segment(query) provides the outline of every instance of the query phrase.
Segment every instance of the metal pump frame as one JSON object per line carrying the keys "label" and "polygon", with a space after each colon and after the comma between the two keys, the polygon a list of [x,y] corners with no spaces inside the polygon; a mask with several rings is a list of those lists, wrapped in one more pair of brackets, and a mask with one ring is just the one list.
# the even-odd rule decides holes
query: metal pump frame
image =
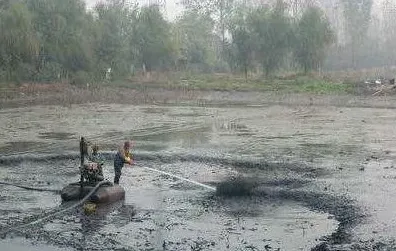
{"label": "metal pump frame", "polygon": [[83,171],[84,165],[84,157],[87,153],[87,142],[86,142],[84,137],[81,137],[80,142],[80,184],[81,192],[82,192],[84,184],[83,185],[84,181]]}

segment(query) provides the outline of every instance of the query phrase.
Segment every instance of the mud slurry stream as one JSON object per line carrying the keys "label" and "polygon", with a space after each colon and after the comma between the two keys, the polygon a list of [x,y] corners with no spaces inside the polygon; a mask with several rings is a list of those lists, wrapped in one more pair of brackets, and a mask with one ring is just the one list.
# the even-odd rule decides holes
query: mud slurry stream
{"label": "mud slurry stream", "polygon": [[[56,217],[44,223],[11,235],[20,236],[60,247],[81,250],[306,250],[313,248],[341,229],[350,234],[357,216],[350,205],[354,201],[338,199],[346,196],[361,201],[356,193],[349,194],[344,184],[349,182],[342,178],[352,176],[360,160],[366,157],[372,136],[361,120],[368,118],[359,114],[357,109],[345,109],[342,113],[336,107],[285,107],[277,105],[266,107],[180,107],[130,106],[95,104],[68,108],[47,106],[4,110],[0,124],[0,145],[3,155],[0,160],[0,174],[2,180],[36,186],[59,189],[63,186],[78,179],[77,158],[78,136],[83,135],[100,145],[109,158],[119,143],[128,138],[135,139],[137,167],[124,169],[121,184],[127,191],[124,203],[105,207],[97,215],[86,216],[79,209]],[[6,202],[0,204],[2,229],[43,213],[57,208],[61,202],[58,194],[26,191],[17,188],[1,186],[0,200]],[[220,195],[197,186],[145,170],[144,165],[185,177],[195,181],[214,186],[225,183],[232,175],[256,181],[253,194],[237,196]],[[106,177],[113,178],[111,159],[106,162]],[[329,247],[340,247],[345,243],[336,243],[331,239]],[[17,145],[22,145],[24,154],[18,153]],[[1,245],[10,245],[7,237]],[[13,116],[17,111],[23,120]],[[51,159],[40,154],[51,154]],[[36,145],[22,142],[36,142]]]}

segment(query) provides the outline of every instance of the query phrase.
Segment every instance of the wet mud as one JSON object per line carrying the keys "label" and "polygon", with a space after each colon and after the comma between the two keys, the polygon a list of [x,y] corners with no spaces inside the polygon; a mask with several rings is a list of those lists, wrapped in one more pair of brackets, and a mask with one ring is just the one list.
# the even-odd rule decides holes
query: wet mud
{"label": "wet mud", "polygon": [[[105,177],[113,179],[112,157],[117,146],[127,139],[134,139],[136,147],[134,154],[137,166],[123,168],[121,184],[126,190],[126,200],[112,205],[102,205],[94,215],[85,215],[81,207],[25,229],[10,231],[11,227],[37,219],[68,206],[61,202],[59,195],[50,192],[28,191],[15,187],[0,185],[0,232],[6,233],[0,241],[0,249],[12,246],[21,251],[37,246],[64,248],[68,250],[348,250],[393,250],[396,231],[393,197],[395,170],[393,162],[396,155],[393,121],[396,116],[395,110],[372,107],[284,105],[276,103],[263,106],[176,106],[93,104],[62,106],[38,106],[3,109],[0,124],[0,180],[37,187],[60,189],[67,184],[78,180],[78,139],[80,135],[99,145],[106,159]],[[218,188],[216,192],[162,174],[150,172],[143,167],[150,167]],[[16,111],[23,119],[16,121]]]}
{"label": "wet mud", "polygon": [[[27,239],[63,247],[67,246],[79,250],[101,250],[105,247],[110,250],[134,248],[146,250],[184,250],[188,249],[201,250],[245,249],[262,250],[266,247],[278,248],[282,250],[298,250],[295,245],[305,249],[320,241],[314,240],[321,237],[317,233],[318,229],[325,234],[330,230],[336,229],[337,223],[329,220],[324,214],[312,212],[292,200],[267,199],[261,196],[240,196],[238,200],[226,196],[222,193],[214,193],[190,184],[185,184],[179,180],[146,172],[138,167],[133,170],[125,170],[124,183],[127,190],[126,200],[117,204],[101,206],[95,214],[90,216],[84,215],[81,208],[77,208],[68,214],[56,217],[36,226],[18,231],[10,231],[5,238],[22,235]],[[2,230],[6,230],[13,226],[32,221],[66,206],[60,203],[54,194],[32,194],[28,197],[23,189],[18,193],[13,188],[6,188],[8,194],[12,194],[18,197],[8,197],[8,204],[2,205],[16,215],[16,219],[8,215],[3,215]],[[163,170],[173,169],[173,173],[188,174],[203,182],[221,185],[224,178],[230,173],[214,163],[176,161],[165,163],[140,160],[139,165],[156,165]],[[18,178],[34,185],[34,179],[26,179],[19,168],[34,165],[43,171],[49,168],[48,162],[35,160],[6,162],[21,172]],[[47,177],[51,182],[64,184],[74,179],[61,174],[70,167],[56,169],[53,177]],[[296,239],[291,243],[284,240],[285,236]],[[56,177],[63,177],[64,181],[55,181]],[[16,203],[20,198],[24,200],[24,204]],[[54,157],[54,164],[62,163]],[[48,208],[41,208],[41,204],[46,204]],[[47,201],[37,201],[38,197]],[[207,173],[211,173],[213,177],[208,177]],[[41,214],[41,209],[48,212]],[[55,199],[52,205],[48,202]],[[112,174],[107,170],[107,176]],[[199,168],[198,172],[193,170]]]}

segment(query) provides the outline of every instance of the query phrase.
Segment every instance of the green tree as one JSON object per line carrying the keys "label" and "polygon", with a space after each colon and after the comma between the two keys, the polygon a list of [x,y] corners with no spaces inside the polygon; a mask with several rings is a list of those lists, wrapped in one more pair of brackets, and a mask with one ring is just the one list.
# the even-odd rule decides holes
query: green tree
{"label": "green tree", "polygon": [[171,27],[164,18],[157,6],[149,6],[147,7],[142,7],[139,12],[136,21],[137,22],[134,29],[134,36],[132,41],[136,44],[139,52],[139,60],[145,67],[148,72],[157,69],[163,69],[173,67],[174,58],[172,56],[174,55],[171,37]]}
{"label": "green tree", "polygon": [[281,66],[289,49],[290,41],[292,32],[291,23],[286,12],[286,7],[283,1],[279,0],[272,10],[262,7],[253,11],[249,19],[249,24],[252,29],[252,39],[257,42],[256,51],[257,60],[260,62],[264,70],[266,77],[274,70]]}
{"label": "green tree", "polygon": [[184,69],[188,69],[195,68],[199,70],[207,70],[214,65],[215,58],[214,56],[215,52],[212,43],[214,36],[212,28],[213,26],[213,21],[208,15],[204,15],[194,11],[188,11],[173,25],[173,39],[178,41],[178,58],[179,66],[183,66]]}
{"label": "green tree", "polygon": [[[51,76],[48,78],[69,78],[70,75],[78,71],[90,71],[92,66],[92,53],[90,43],[90,34],[87,34],[87,14],[85,8],[85,3],[81,0],[26,0],[27,4],[33,15],[34,28],[39,37],[40,45],[40,59],[35,68],[40,72],[45,72]],[[55,72],[46,72],[52,69]]]}
{"label": "green tree", "polygon": [[333,42],[335,37],[323,12],[318,7],[311,7],[306,9],[298,23],[295,32],[295,37],[296,39],[294,49],[294,54],[297,61],[303,68],[305,73],[311,70],[315,70],[319,68],[325,59],[326,51],[329,45]]}
{"label": "green tree", "polygon": [[12,0],[0,0],[0,9],[7,9],[8,8],[11,1]]}
{"label": "green tree", "polygon": [[255,41],[252,35],[252,30],[247,21],[250,14],[250,9],[243,6],[239,6],[235,11],[229,25],[232,40],[228,47],[228,62],[233,70],[238,69],[243,71],[247,80],[248,70],[252,67],[254,59],[254,53],[257,48],[257,41]]}
{"label": "green tree", "polygon": [[350,46],[352,54],[351,62],[353,67],[356,68],[357,64],[357,53],[360,48],[361,42],[364,41],[367,35],[367,31],[370,23],[371,11],[373,0],[341,0],[344,10],[345,23],[346,29],[350,36]]}
{"label": "green tree", "polygon": [[181,2],[185,8],[189,11],[197,12],[201,15],[206,16],[211,18],[215,21],[213,25],[214,30],[218,33],[221,38],[221,45],[222,51],[216,56],[220,59],[224,51],[227,39],[226,40],[227,33],[229,30],[229,26],[233,13],[234,8],[235,10],[235,2],[237,1],[231,0],[182,0]]}
{"label": "green tree", "polygon": [[133,54],[134,50],[134,46],[131,42],[132,27],[135,16],[136,8],[130,8],[125,3],[125,1],[113,0],[102,4],[98,4],[95,9],[95,13],[97,16],[94,32],[95,36],[94,48],[97,61],[96,71],[99,76],[104,77],[105,71],[107,68],[111,68],[115,77],[121,77],[127,75],[130,71],[130,67],[134,62],[136,55]]}
{"label": "green tree", "polygon": [[26,74],[30,70],[28,66],[34,63],[38,54],[38,42],[33,29],[31,15],[29,11],[23,3],[16,1],[10,5],[8,9],[0,9],[0,28],[2,32],[0,34],[0,64],[6,74],[3,78],[7,80],[21,80],[28,77]]}
{"label": "green tree", "polygon": [[383,53],[382,52],[383,57],[387,59],[387,64],[392,65],[396,65],[396,43],[395,45],[396,37],[396,12],[394,11],[396,8],[396,2],[389,0],[385,0],[383,3],[383,11],[382,9],[383,15],[383,29],[381,32],[382,38],[383,36],[384,41],[381,47],[382,47]]}

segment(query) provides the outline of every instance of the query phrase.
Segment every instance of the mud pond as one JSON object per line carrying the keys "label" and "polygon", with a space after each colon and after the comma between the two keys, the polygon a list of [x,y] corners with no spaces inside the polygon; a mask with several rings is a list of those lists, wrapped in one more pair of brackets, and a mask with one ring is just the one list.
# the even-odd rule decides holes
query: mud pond
{"label": "mud pond", "polygon": [[[31,191],[7,185],[0,185],[0,250],[267,250],[391,250],[396,235],[395,184],[396,170],[392,164],[396,155],[396,136],[394,124],[396,113],[394,109],[358,107],[287,105],[201,107],[197,106],[134,106],[110,104],[91,104],[67,106],[38,106],[0,110],[0,181],[57,190],[79,179],[78,141],[81,135],[98,144],[106,158],[105,179],[113,180],[112,157],[117,146],[127,139],[134,139],[136,166],[124,168],[120,184],[126,191],[125,200],[115,204],[100,206],[95,214],[86,216],[80,207],[27,227],[14,228],[41,218],[68,206],[55,191]],[[146,167],[167,172],[195,182],[190,182],[150,171]],[[195,183],[203,184],[218,189],[213,191]]]}

